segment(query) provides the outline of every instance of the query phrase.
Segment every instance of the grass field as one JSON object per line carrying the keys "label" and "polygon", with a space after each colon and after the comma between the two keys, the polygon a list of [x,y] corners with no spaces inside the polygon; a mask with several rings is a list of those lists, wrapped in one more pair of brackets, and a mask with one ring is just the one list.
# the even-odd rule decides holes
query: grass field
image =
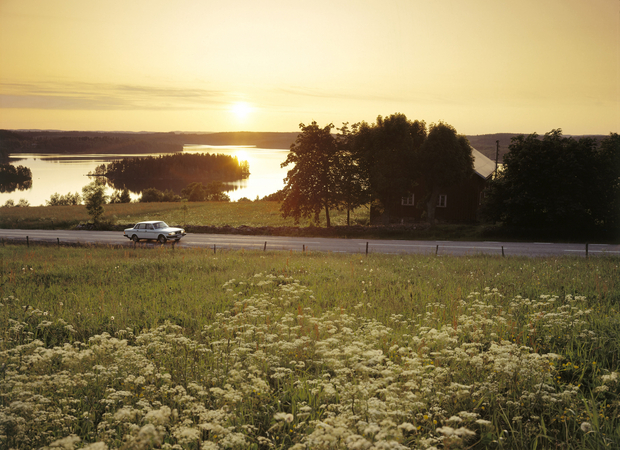
{"label": "grass field", "polygon": [[0,448],[79,448],[294,449],[465,448],[522,449],[529,448],[595,449],[620,447],[620,311],[620,258],[528,258],[334,255],[311,253],[212,251],[163,247],[155,249],[32,247],[5,245],[0,248]]}
{"label": "grass field", "polygon": [[[196,202],[105,204],[105,218],[113,223],[130,224],[145,220],[163,220],[170,224],[185,226],[189,225],[236,226],[244,225],[251,226],[294,226],[293,219],[283,219],[279,210],[280,206],[278,202],[260,201],[262,202]],[[89,221],[90,217],[82,204],[78,206],[49,206],[10,208],[0,208],[0,228],[50,229],[69,228]],[[369,213],[367,208],[360,208],[351,215],[351,224],[368,222]],[[337,225],[346,225],[346,212],[333,211],[332,224]],[[309,226],[309,221],[301,220],[300,226]]]}

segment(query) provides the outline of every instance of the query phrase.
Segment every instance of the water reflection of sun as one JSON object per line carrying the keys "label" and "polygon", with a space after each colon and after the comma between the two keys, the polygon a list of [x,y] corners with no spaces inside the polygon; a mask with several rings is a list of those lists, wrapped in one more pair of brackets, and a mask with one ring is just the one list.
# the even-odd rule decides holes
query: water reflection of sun
{"label": "water reflection of sun", "polygon": [[242,149],[237,149],[239,150],[235,150],[234,155],[235,156],[237,157],[238,161],[247,161],[249,162],[250,160],[248,152]]}

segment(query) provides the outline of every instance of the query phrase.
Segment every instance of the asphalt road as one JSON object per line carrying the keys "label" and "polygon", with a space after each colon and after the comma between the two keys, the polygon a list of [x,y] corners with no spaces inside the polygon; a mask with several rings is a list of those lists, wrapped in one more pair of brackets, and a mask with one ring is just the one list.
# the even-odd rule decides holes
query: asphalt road
{"label": "asphalt road", "polygon": [[[177,245],[184,247],[198,247],[218,249],[230,249],[334,252],[354,254],[376,253],[391,254],[436,254],[441,256],[452,255],[457,256],[481,254],[513,256],[546,256],[561,255],[586,256],[586,247],[589,256],[620,255],[620,245],[592,244],[583,244],[500,242],[426,241],[349,239],[327,238],[266,236],[211,234],[188,234]],[[121,232],[61,230],[30,230],[0,229],[0,238],[6,241],[11,240],[34,242],[41,241],[55,243],[91,243],[134,246]],[[158,243],[141,241],[138,245],[158,247]],[[173,246],[169,241],[166,246]]]}

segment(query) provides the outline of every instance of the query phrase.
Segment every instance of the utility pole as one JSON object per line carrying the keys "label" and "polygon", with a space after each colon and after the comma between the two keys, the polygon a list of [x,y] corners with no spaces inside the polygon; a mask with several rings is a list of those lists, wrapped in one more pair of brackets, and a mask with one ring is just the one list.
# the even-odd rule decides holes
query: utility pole
{"label": "utility pole", "polygon": [[499,152],[499,140],[496,140],[496,150],[495,167],[495,178],[497,175],[498,166]]}

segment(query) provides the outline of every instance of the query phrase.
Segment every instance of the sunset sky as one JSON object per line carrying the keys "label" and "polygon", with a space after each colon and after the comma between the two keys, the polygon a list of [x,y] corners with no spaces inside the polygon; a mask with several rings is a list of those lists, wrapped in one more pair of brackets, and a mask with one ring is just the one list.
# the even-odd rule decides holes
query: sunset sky
{"label": "sunset sky", "polygon": [[620,131],[620,0],[354,0],[350,1],[242,0],[0,0],[0,129],[34,129],[150,131],[297,131],[299,123],[374,122],[377,116],[400,112],[428,123],[444,120],[465,135],[505,132],[542,134],[559,127],[567,134],[607,134]]}

